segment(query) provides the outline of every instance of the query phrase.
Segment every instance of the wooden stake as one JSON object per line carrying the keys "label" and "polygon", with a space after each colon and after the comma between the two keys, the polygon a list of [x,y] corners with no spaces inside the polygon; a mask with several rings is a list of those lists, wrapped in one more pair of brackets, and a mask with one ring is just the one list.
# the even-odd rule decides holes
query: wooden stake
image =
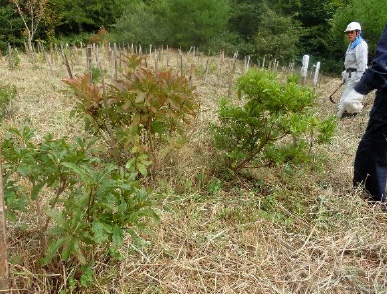
{"label": "wooden stake", "polygon": [[5,208],[4,198],[3,181],[2,164],[2,160],[1,149],[0,152],[0,292],[7,293],[9,289],[8,278],[8,270],[7,247],[7,233],[6,229]]}
{"label": "wooden stake", "polygon": [[190,86],[193,86],[195,77],[195,66],[196,68],[195,64],[191,64],[190,69],[189,82]]}
{"label": "wooden stake", "polygon": [[67,69],[68,74],[70,79],[73,79],[73,77],[69,63],[63,48],[62,46],[61,50],[62,56],[64,60],[65,65]]}
{"label": "wooden stake", "polygon": [[86,50],[86,54],[87,68],[88,71],[91,72],[92,58],[92,48],[91,46],[87,46]]}
{"label": "wooden stake", "polygon": [[12,48],[10,44],[8,44],[8,53],[9,67],[12,71],[13,67],[13,59]]}
{"label": "wooden stake", "polygon": [[228,81],[228,97],[231,97],[231,93],[233,84],[233,80],[236,69],[236,64],[237,60],[238,52],[235,52],[233,58],[233,63],[231,71],[229,72]]}
{"label": "wooden stake", "polygon": [[184,75],[183,66],[183,56],[180,52],[180,74],[183,78]]}

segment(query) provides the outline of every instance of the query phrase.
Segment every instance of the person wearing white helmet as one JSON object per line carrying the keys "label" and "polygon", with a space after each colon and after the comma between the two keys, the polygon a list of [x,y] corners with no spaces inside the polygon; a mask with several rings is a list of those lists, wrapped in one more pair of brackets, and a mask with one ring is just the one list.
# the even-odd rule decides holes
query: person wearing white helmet
{"label": "person wearing white helmet", "polygon": [[339,102],[337,117],[340,118],[355,115],[362,110],[363,106],[362,102],[364,96],[362,95],[355,97],[353,95],[349,96],[348,95],[360,79],[367,68],[368,60],[368,45],[361,35],[362,30],[360,24],[357,22],[350,22],[344,31],[348,39],[349,44],[345,54],[345,58],[344,63],[345,69],[342,73],[343,83],[345,84],[345,88]]}

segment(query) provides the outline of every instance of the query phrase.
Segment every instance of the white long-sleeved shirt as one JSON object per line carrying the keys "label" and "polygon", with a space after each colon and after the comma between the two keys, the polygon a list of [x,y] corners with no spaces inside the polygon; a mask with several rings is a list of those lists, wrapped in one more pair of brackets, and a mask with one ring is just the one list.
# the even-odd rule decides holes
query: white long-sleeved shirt
{"label": "white long-sleeved shirt", "polygon": [[351,45],[350,43],[346,51],[344,65],[347,70],[349,68],[356,69],[356,79],[360,79],[364,72],[367,68],[368,60],[368,44],[364,40],[358,44],[354,49],[350,49]]}

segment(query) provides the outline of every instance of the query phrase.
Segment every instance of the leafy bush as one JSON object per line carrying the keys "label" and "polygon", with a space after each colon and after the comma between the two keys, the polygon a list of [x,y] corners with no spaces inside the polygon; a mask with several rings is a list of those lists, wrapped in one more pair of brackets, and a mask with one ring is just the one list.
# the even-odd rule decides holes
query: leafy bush
{"label": "leafy bush", "polygon": [[79,103],[76,112],[84,117],[86,130],[107,140],[113,151],[112,153],[117,163],[121,164],[126,162],[130,157],[146,154],[152,157],[156,150],[166,152],[178,144],[185,136],[185,126],[191,123],[192,118],[196,116],[199,106],[194,89],[185,77],[175,75],[171,70],[155,72],[152,69],[140,66],[142,59],[134,55],[127,59],[128,69],[120,80],[113,84],[105,84],[99,85],[91,83],[89,75],[85,75],[77,78],[64,80],[74,91]]}
{"label": "leafy bush", "polygon": [[227,166],[237,172],[244,168],[255,167],[272,163],[279,163],[287,161],[300,162],[307,160],[310,154],[310,149],[313,143],[322,143],[329,142],[334,132],[336,126],[334,117],[330,117],[324,120],[320,120],[312,107],[316,96],[312,89],[298,84],[296,76],[291,76],[284,82],[273,72],[255,69],[248,72],[238,80],[238,98],[242,101],[237,105],[227,98],[221,101],[219,113],[219,122],[211,125],[214,140],[217,148],[224,153],[227,159]]}
{"label": "leafy bush", "polygon": [[40,233],[42,263],[54,265],[57,259],[64,261],[70,267],[75,267],[75,271],[84,274],[93,266],[93,260],[98,259],[97,250],[104,256],[117,249],[122,245],[125,234],[129,234],[134,242],[142,243],[139,232],[150,227],[145,220],[158,220],[158,216],[152,209],[152,202],[146,191],[137,179],[145,175],[146,169],[138,169],[135,161],[130,161],[123,168],[110,163],[104,164],[95,154],[94,141],[75,136],[73,143],[68,143],[66,138],[54,139],[51,134],[44,137],[41,143],[34,143],[34,132],[27,127],[19,129],[10,129],[3,141],[2,145],[4,174],[4,189],[8,218],[15,220],[21,210],[28,214],[29,208],[36,207],[40,209],[30,211],[37,216],[40,221],[37,229]]}

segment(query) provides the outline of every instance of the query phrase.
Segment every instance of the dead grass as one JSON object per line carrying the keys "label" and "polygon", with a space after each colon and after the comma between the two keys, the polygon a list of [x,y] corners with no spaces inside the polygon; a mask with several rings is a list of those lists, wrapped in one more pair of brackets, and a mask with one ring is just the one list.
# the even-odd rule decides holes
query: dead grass
{"label": "dead grass", "polygon": [[[197,91],[201,98],[202,108],[188,145],[166,160],[153,187],[160,200],[158,208],[162,221],[146,248],[134,248],[128,240],[121,252],[125,258],[121,261],[100,261],[96,266],[97,279],[94,286],[79,293],[313,293],[387,293],[387,214],[376,207],[363,202],[363,192],[352,190],[351,183],[354,154],[368,118],[369,106],[357,117],[338,121],[338,131],[331,145],[319,147],[328,159],[313,166],[296,168],[289,174],[278,168],[259,170],[259,189],[249,183],[227,188],[210,172],[214,159],[206,130],[209,122],[216,119],[215,111],[220,97],[227,94],[227,67],[232,62],[225,60],[223,70],[214,70],[206,79],[196,78]],[[13,104],[14,115],[2,124],[2,133],[6,127],[27,124],[39,130],[38,134],[52,133],[58,136],[69,136],[83,132],[80,123],[68,116],[74,104],[61,79],[66,77],[65,66],[59,63],[51,69],[44,63],[31,64],[22,56],[22,63],[12,71],[8,70],[5,61],[1,61],[0,71],[3,82],[17,86],[18,98]],[[58,270],[38,272],[36,264],[35,248],[39,246],[37,235],[31,234],[18,235],[14,225],[9,225],[9,240],[11,255],[21,259],[10,262],[10,278],[16,293],[54,293],[49,280],[66,281],[66,272]],[[329,102],[328,96],[339,84],[341,80],[324,77],[316,89],[319,96],[318,105],[320,116],[335,114],[336,106]],[[34,228],[34,220],[19,224]],[[190,61],[205,64],[205,59],[200,60],[193,57]],[[85,68],[79,65],[73,69],[80,72]],[[55,292],[63,286],[57,284]]]}

